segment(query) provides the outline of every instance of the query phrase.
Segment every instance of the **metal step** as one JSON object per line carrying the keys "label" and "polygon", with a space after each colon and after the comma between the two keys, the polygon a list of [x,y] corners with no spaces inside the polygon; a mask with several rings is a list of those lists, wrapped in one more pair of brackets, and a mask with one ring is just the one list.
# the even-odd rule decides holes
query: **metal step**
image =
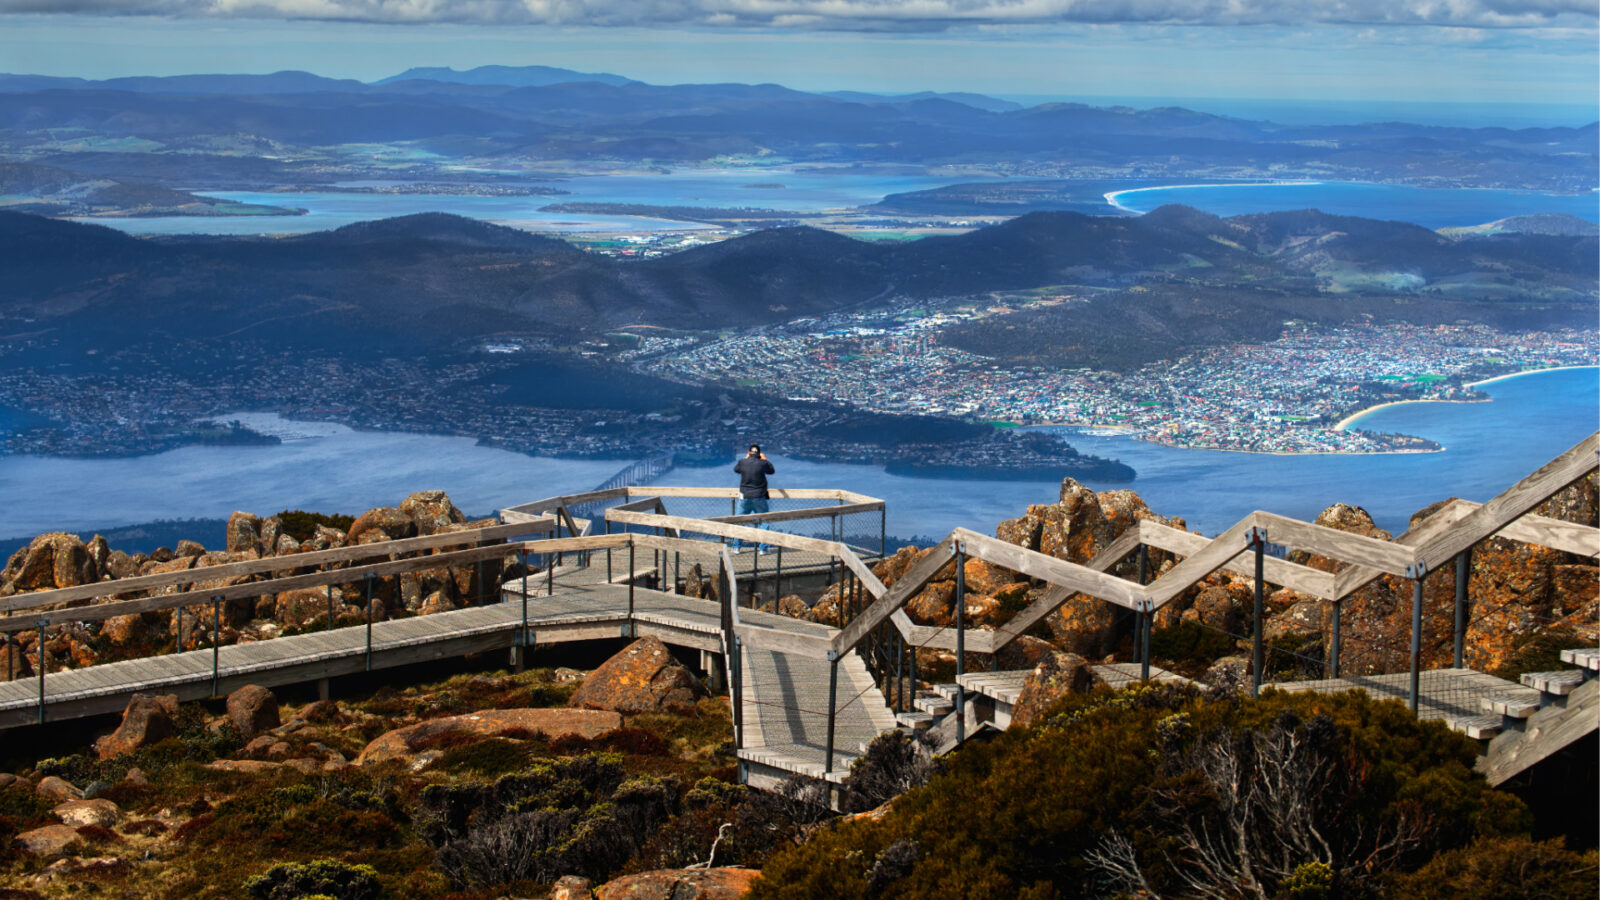
{"label": "metal step", "polygon": [[1583,671],[1574,669],[1569,669],[1561,671],[1525,673],[1521,677],[1522,683],[1547,694],[1562,696],[1569,694],[1585,680]]}
{"label": "metal step", "polygon": [[1488,740],[1494,738],[1502,732],[1504,725],[1502,715],[1484,715],[1475,717],[1447,719],[1447,724],[1451,729],[1477,740]]}
{"label": "metal step", "polygon": [[1600,671],[1600,648],[1575,648],[1561,651],[1560,657],[1561,661],[1591,672]]}

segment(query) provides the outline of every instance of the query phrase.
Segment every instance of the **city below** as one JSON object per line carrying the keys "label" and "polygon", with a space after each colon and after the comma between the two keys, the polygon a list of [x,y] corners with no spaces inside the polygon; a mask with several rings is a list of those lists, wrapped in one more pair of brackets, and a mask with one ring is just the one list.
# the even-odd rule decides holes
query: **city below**
{"label": "city below", "polygon": [[[486,445],[543,456],[626,459],[674,449],[683,463],[720,464],[739,443],[758,437],[793,457],[884,465],[899,474],[1038,478],[1049,472],[1124,481],[1134,475],[1122,465],[1079,455],[1056,439],[1017,426],[1066,425],[1109,430],[1166,446],[1270,453],[1382,453],[1439,450],[1424,437],[1368,432],[1349,423],[1357,414],[1387,403],[1424,400],[1466,402],[1486,400],[1475,381],[1520,371],[1597,364],[1600,332],[1500,332],[1484,326],[1385,326],[1323,328],[1292,321],[1272,343],[1225,345],[1126,372],[1006,366],[940,342],[939,332],[955,324],[1038,305],[1076,302],[1070,295],[1037,294],[932,308],[927,304],[809,319],[732,334],[663,333],[637,328],[573,346],[516,338],[474,348],[447,365],[410,359],[352,360],[249,347],[124,350],[89,367],[15,365],[0,373],[0,439],[5,453],[76,456],[138,455],[190,444],[248,444],[274,441],[217,419],[235,411],[273,411],[291,419],[333,421],[359,428],[470,436]],[[586,377],[603,371],[637,380],[598,397],[586,396]],[[22,342],[0,350],[3,355],[49,354],[50,346]]]}

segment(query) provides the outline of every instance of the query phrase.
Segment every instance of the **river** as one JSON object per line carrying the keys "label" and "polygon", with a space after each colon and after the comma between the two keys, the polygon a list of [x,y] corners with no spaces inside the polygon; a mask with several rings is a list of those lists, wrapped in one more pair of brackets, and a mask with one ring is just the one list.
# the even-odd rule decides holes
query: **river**
{"label": "river", "polygon": [[[74,459],[28,456],[0,457],[0,537],[22,537],[50,530],[103,529],[164,519],[221,518],[238,509],[265,515],[288,508],[350,513],[397,503],[413,490],[444,489],[471,516],[546,496],[592,489],[625,463],[533,457],[479,446],[469,438],[361,431],[330,424],[289,422],[267,413],[232,415],[284,439],[278,446],[190,447],[147,456],[113,459]],[[1440,441],[1447,449],[1431,454],[1281,456],[1170,448],[1118,437],[1071,434],[1071,441],[1084,452],[1122,459],[1140,473],[1133,484],[1089,484],[1097,489],[1132,487],[1159,513],[1184,517],[1190,527],[1214,535],[1256,508],[1307,520],[1335,501],[1366,507],[1382,527],[1399,532],[1414,511],[1450,496],[1486,500],[1600,427],[1600,368],[1532,373],[1483,385],[1493,402],[1469,404],[1413,403],[1379,409],[1358,422],[1364,428],[1417,434]],[[841,487],[887,500],[889,533],[905,537],[943,535],[957,525],[991,533],[996,522],[1057,498],[1059,483],[919,479],[889,475],[881,467],[797,461],[774,450],[775,487]],[[730,459],[728,468],[676,469],[662,483],[733,486]]]}

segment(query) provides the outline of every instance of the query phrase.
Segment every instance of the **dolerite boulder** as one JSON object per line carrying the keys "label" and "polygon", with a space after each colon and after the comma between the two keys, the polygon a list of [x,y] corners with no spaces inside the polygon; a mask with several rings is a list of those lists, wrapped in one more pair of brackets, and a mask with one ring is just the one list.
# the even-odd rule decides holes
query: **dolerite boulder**
{"label": "dolerite boulder", "polygon": [[536,734],[550,739],[572,734],[589,739],[622,727],[621,715],[610,711],[536,708],[525,709],[488,710],[476,713],[428,720],[384,733],[369,743],[356,760],[357,765],[371,765],[394,759],[408,759],[423,743],[447,734],[470,734],[527,738]]}
{"label": "dolerite boulder", "polygon": [[1092,669],[1089,662],[1076,654],[1056,652],[1045,656],[1034,668],[1025,681],[1012,713],[1012,723],[1023,727],[1037,721],[1043,711],[1060,698],[1070,693],[1085,693],[1105,683]]}
{"label": "dolerite boulder", "polygon": [[451,501],[446,492],[440,490],[417,491],[407,496],[398,508],[400,512],[414,522],[419,533],[425,535],[437,533],[449,525],[466,523],[466,517]]}
{"label": "dolerite boulder", "polygon": [[19,549],[10,559],[0,577],[0,596],[23,591],[46,590],[93,583],[99,580],[99,573],[89,549],[78,536],[63,532],[52,532],[37,536],[24,548]]}
{"label": "dolerite boulder", "polygon": [[242,738],[248,739],[280,725],[279,703],[274,694],[265,687],[251,684],[241,687],[227,696],[226,707],[228,719]]}
{"label": "dolerite boulder", "polygon": [[268,545],[264,545],[261,533],[261,519],[253,514],[236,510],[229,518],[226,528],[226,549],[231,552],[251,550],[260,553]]}
{"label": "dolerite boulder", "polygon": [[658,870],[624,876],[605,883],[594,891],[598,900],[734,900],[745,895],[759,874],[759,870],[736,868],[715,868],[711,869]]}
{"label": "dolerite boulder", "polygon": [[646,637],[634,642],[598,667],[569,699],[570,707],[633,713],[664,711],[692,714],[698,700],[705,692],[691,672],[673,658],[665,645],[658,638]]}
{"label": "dolerite boulder", "polygon": [[348,543],[354,545],[402,539],[417,536],[417,524],[395,507],[379,507],[367,511],[353,522],[347,536]]}
{"label": "dolerite boulder", "polygon": [[158,742],[174,733],[173,720],[178,711],[178,701],[176,695],[133,694],[125,710],[121,724],[113,733],[102,738],[94,746],[100,759],[110,759]]}

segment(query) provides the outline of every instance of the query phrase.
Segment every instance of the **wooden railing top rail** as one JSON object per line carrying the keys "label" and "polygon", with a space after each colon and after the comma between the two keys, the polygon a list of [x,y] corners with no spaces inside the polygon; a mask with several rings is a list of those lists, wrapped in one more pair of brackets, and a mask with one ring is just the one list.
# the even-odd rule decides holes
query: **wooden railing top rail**
{"label": "wooden railing top rail", "polygon": [[[222,602],[290,591],[361,582],[369,576],[380,577],[487,561],[521,553],[546,554],[620,548],[635,545],[718,557],[705,542],[620,533],[609,535],[583,536],[507,543],[431,555],[307,573],[266,580],[199,589],[0,618],[0,634],[35,629],[42,622],[48,626],[71,622],[100,621],[118,616],[203,605],[215,600]],[[192,571],[209,573],[221,566]]]}
{"label": "wooden railing top rail", "polygon": [[501,541],[518,536],[553,531],[553,521],[547,519],[364,544],[185,569],[102,581],[84,585],[23,593],[0,599],[0,612],[9,612],[200,581],[249,576],[290,569],[318,566],[490,541]]}
{"label": "wooden railing top rail", "polygon": [[[723,499],[738,499],[741,495],[739,488],[668,486],[652,486],[648,485],[609,489],[541,499],[505,508],[499,511],[502,520],[509,521],[522,516],[537,516],[547,514],[561,507],[573,507],[588,503],[622,499],[629,501],[647,497]],[[871,509],[882,508],[883,500],[841,489],[773,488],[769,490],[770,498],[785,500],[830,500],[842,504],[874,504]]]}
{"label": "wooden railing top rail", "polygon": [[1597,456],[1600,452],[1600,432],[1597,432],[1488,501],[1438,537],[1424,545],[1418,552],[1420,571],[1424,573],[1444,564],[1479,541],[1496,533],[1563,489],[1597,469]]}
{"label": "wooden railing top rail", "polygon": [[856,513],[877,511],[885,508],[884,501],[872,501],[828,507],[816,507],[793,510],[775,511],[764,513],[710,517],[704,520],[734,524],[777,522],[836,517]]}

